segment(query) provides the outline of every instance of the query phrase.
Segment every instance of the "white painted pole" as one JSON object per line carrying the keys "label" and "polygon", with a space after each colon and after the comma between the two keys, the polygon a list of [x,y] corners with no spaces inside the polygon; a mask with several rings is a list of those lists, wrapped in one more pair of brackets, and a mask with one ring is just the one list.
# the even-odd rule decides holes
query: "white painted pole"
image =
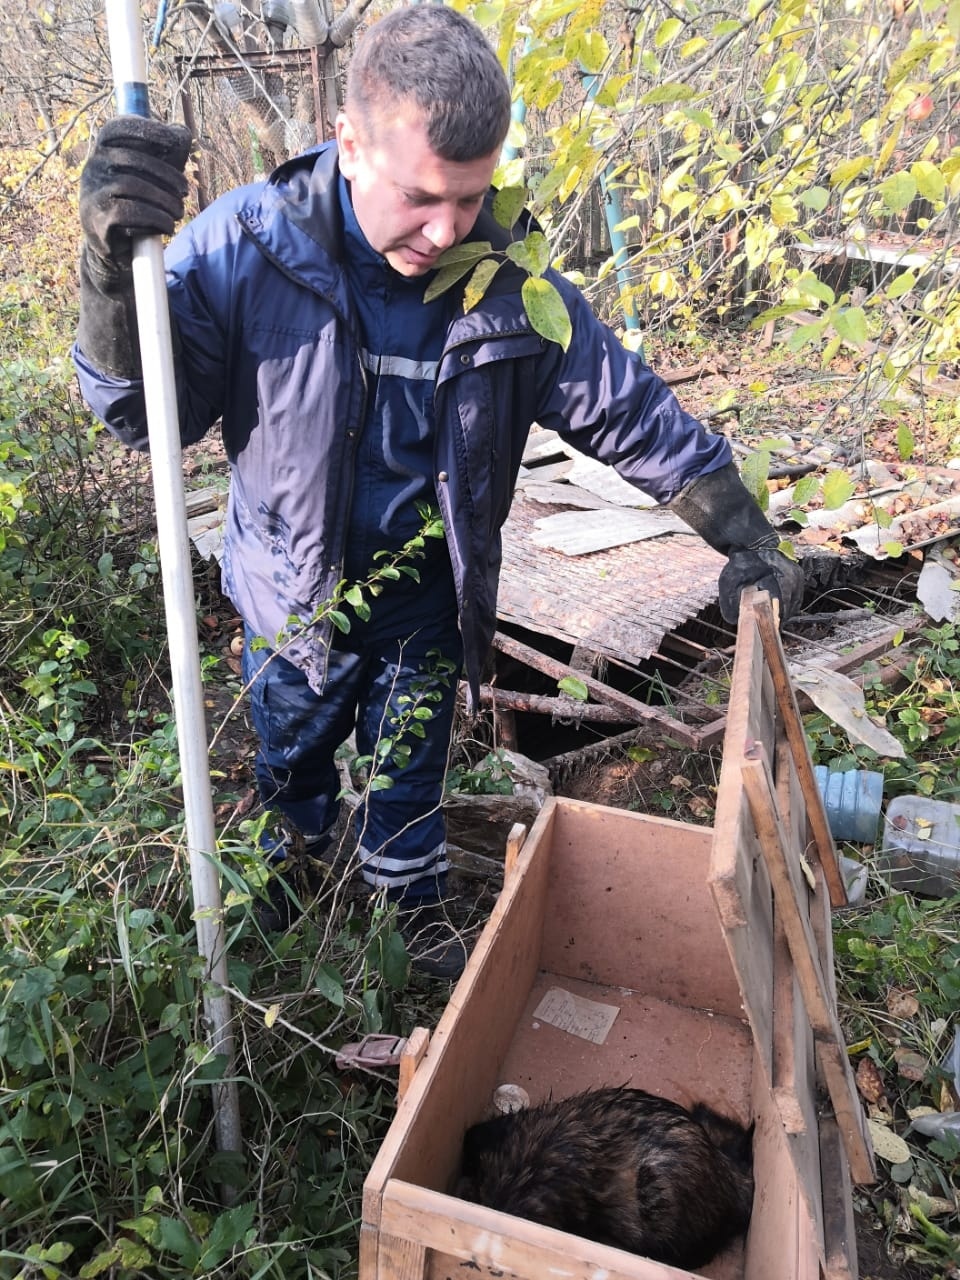
{"label": "white painted pole", "polygon": [[[216,844],[188,532],[170,326],[161,236],[135,238],[132,259],[160,557],[182,782],[193,906],[199,951],[205,962],[204,1013],[211,1050],[228,1058],[227,1076],[233,1075],[235,1057],[229,997],[225,993],[227,978],[222,902],[215,858]],[[149,116],[143,31],[138,0],[106,0],[108,35],[118,114]],[[213,1085],[218,1148],[232,1152],[241,1150],[240,1112],[235,1081]]]}

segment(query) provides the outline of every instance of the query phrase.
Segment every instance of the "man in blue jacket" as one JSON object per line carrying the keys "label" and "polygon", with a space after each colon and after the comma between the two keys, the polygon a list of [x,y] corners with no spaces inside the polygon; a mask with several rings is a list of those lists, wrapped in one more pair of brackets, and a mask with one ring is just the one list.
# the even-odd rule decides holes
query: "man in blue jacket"
{"label": "man in blue jacket", "polygon": [[[528,430],[535,420],[672,508],[728,559],[720,580],[721,608],[734,619],[742,587],[756,582],[773,593],[785,618],[801,604],[802,572],[777,550],[776,535],[739,479],[727,444],[683,411],[663,382],[595,317],[578,291],[556,273],[548,273],[569,311],[573,337],[566,351],[536,334],[520,301],[523,273],[510,262],[501,267],[480,303],[466,313],[457,289],[423,300],[441,253],[466,239],[504,248],[511,236],[489,214],[490,184],[510,119],[510,92],[496,56],[477,26],[447,7],[423,4],[394,10],[367,30],[353,56],[335,140],[281,165],[268,180],[227,193],[192,221],[168,245],[166,263],[182,440],[193,443],[219,421],[232,474],[223,559],[223,587],[245,621],[244,673],[259,741],[256,769],[262,802],[280,821],[264,848],[274,867],[266,927],[286,927],[298,909],[284,875],[291,842],[308,857],[321,857],[337,817],[339,784],[333,754],[353,730],[377,777],[356,816],[363,879],[395,903],[413,966],[436,977],[456,977],[466,952],[443,910],[447,864],[441,801],[458,676],[462,668],[473,699],[495,625],[501,539]],[[190,135],[180,127],[124,116],[103,127],[81,181],[81,315],[74,358],[87,403],[114,434],[133,448],[147,445],[147,432],[131,272],[131,237],[171,233],[183,214]],[[327,605],[342,582],[362,583],[386,563],[389,572],[358,606],[347,630],[334,625]],[[444,537],[425,540],[412,576],[384,561],[415,540],[430,512],[439,512]]]}

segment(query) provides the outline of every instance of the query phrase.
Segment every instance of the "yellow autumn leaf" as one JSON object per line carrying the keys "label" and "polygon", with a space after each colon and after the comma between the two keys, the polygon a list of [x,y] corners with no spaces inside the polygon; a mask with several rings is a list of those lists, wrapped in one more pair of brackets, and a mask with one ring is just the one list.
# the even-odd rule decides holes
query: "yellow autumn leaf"
{"label": "yellow autumn leaf", "polygon": [[905,1140],[877,1120],[867,1119],[867,1125],[875,1154],[889,1164],[900,1164],[908,1161],[911,1157],[910,1149]]}

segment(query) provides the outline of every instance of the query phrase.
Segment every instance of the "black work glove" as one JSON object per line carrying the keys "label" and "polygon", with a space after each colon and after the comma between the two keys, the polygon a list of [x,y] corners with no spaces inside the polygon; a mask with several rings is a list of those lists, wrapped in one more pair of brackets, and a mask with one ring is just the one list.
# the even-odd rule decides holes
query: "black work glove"
{"label": "black work glove", "polygon": [[778,602],[781,625],[802,607],[804,588],[804,575],[801,567],[777,550],[779,538],[742,482],[734,464],[730,463],[723,468],[699,477],[668,505],[712,547],[729,557],[718,580],[721,615],[730,624],[738,622],[740,595],[745,587],[754,586],[766,591]]}
{"label": "black work glove", "polygon": [[120,377],[139,377],[140,360],[132,277],[132,238],[138,236],[171,234],[183,213],[188,186],[184,173],[191,146],[191,133],[185,128],[135,116],[122,116],[105,123],[81,175],[79,211],[84,238],[80,264],[80,317],[77,346],[99,370]]}
{"label": "black work glove", "polygon": [[107,122],[101,129],[94,148],[82,172],[80,184],[79,215],[88,246],[106,268],[117,273],[130,270],[132,236],[171,235],[183,214],[188,185],[184,173],[193,140],[188,129],[136,116],[121,116]]}

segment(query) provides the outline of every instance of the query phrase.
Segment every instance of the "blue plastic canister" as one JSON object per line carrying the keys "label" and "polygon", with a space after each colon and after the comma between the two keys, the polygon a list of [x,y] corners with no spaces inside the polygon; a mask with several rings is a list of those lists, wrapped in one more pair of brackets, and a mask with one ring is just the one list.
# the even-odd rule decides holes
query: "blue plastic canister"
{"label": "blue plastic canister", "polygon": [[882,802],[883,773],[867,770],[831,771],[825,765],[814,766],[814,772],[824,804],[831,832],[836,839],[867,844],[875,844]]}

